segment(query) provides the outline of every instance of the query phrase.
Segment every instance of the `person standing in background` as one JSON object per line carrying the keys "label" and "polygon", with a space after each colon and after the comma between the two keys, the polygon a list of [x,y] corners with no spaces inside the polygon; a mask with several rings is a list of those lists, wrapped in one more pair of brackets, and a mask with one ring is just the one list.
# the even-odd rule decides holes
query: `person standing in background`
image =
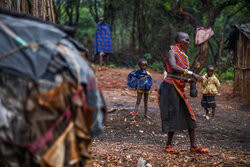
{"label": "person standing in background", "polygon": [[101,17],[99,22],[97,24],[95,36],[94,54],[94,56],[99,56],[100,63],[99,66],[98,71],[102,71],[103,69],[102,67],[103,63],[103,58],[106,59],[105,64],[106,65],[104,69],[106,70],[107,70],[110,68],[108,67],[109,63],[109,57],[113,52],[112,44],[111,35],[110,31],[109,26],[105,21],[105,18],[103,17]]}

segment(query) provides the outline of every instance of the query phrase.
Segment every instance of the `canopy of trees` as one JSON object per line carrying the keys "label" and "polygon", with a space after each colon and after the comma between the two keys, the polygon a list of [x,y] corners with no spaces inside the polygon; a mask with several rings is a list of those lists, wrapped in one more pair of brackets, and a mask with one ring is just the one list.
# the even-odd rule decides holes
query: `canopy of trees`
{"label": "canopy of trees", "polygon": [[[93,47],[96,24],[101,16],[105,17],[111,28],[114,50],[115,51],[111,61],[123,65],[129,61],[136,64],[139,57],[144,56],[149,59],[149,63],[157,65],[162,63],[165,51],[169,50],[169,46],[174,43],[175,34],[179,31],[187,32],[191,38],[191,44],[187,53],[193,63],[191,67],[195,71],[199,73],[206,63],[215,65],[218,69],[219,74],[232,66],[233,57],[225,48],[228,36],[231,30],[231,25],[249,22],[250,15],[249,11],[250,7],[246,0],[184,0],[186,1],[177,0],[85,0],[1,0],[1,6],[7,8],[29,13],[55,23],[77,27],[78,31],[75,37],[89,49],[89,54],[93,55]],[[214,30],[215,35],[210,39],[199,46],[194,45],[195,28],[199,26],[210,27]]]}

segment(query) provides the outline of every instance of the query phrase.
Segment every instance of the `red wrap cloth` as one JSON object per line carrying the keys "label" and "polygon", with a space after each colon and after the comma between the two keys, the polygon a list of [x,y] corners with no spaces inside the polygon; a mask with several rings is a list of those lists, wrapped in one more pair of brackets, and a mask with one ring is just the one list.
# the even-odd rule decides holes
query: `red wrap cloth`
{"label": "red wrap cloth", "polygon": [[[196,119],[195,115],[187,98],[185,94],[184,87],[185,89],[185,82],[181,80],[175,79],[168,77],[166,77],[165,80],[167,82],[174,85],[177,91],[181,97],[184,101],[187,107],[189,112],[192,119],[196,121]],[[188,56],[177,47],[179,46],[171,46],[171,50],[175,53],[176,61],[176,65],[184,69],[189,69],[189,63]],[[178,75],[183,75],[185,74],[177,73],[173,72],[173,71],[170,66],[167,60],[167,55],[165,55],[165,68],[168,74],[169,73],[170,73]]]}

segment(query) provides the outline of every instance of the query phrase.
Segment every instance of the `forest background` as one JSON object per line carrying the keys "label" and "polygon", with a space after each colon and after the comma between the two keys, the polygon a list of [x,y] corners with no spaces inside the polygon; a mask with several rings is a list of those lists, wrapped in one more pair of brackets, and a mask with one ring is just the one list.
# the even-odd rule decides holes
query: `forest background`
{"label": "forest background", "polygon": [[[53,8],[53,22],[64,25],[72,26],[77,28],[77,33],[73,36],[88,49],[89,60],[93,61],[94,41],[95,29],[100,17],[104,16],[111,29],[112,38],[114,53],[111,58],[111,67],[125,67],[136,68],[138,60],[141,56],[147,58],[149,67],[155,70],[163,70],[164,53],[169,50],[169,46],[174,43],[175,34],[180,31],[187,32],[191,38],[190,48],[186,51],[191,63],[191,68],[196,72],[204,73],[206,65],[211,64],[216,67],[216,74],[220,79],[233,80],[233,52],[227,49],[228,37],[232,31],[232,25],[237,24],[245,24],[250,22],[250,7],[247,0],[153,0],[1,0],[1,6],[7,8],[14,10],[21,11],[25,9],[27,13],[34,15],[40,8],[33,8],[43,3],[51,4]],[[214,36],[204,43],[199,46],[194,45],[195,29],[200,26],[207,27],[211,27],[214,32]]]}

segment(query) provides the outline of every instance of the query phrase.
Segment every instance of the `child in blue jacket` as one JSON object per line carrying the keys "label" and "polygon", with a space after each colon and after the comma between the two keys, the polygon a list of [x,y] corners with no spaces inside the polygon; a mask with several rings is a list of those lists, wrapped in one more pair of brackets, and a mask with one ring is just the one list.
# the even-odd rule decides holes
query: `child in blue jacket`
{"label": "child in blue jacket", "polygon": [[146,72],[147,64],[147,60],[143,58],[140,59],[138,64],[140,69],[137,69],[133,71],[128,75],[127,82],[128,87],[133,88],[135,88],[137,91],[137,99],[134,111],[130,112],[131,115],[135,117],[134,118],[139,115],[138,110],[139,105],[142,98],[143,93],[144,95],[144,108],[145,112],[144,115],[147,119],[148,117],[147,113],[148,107],[148,96],[151,88],[153,84],[151,75],[147,70]]}

